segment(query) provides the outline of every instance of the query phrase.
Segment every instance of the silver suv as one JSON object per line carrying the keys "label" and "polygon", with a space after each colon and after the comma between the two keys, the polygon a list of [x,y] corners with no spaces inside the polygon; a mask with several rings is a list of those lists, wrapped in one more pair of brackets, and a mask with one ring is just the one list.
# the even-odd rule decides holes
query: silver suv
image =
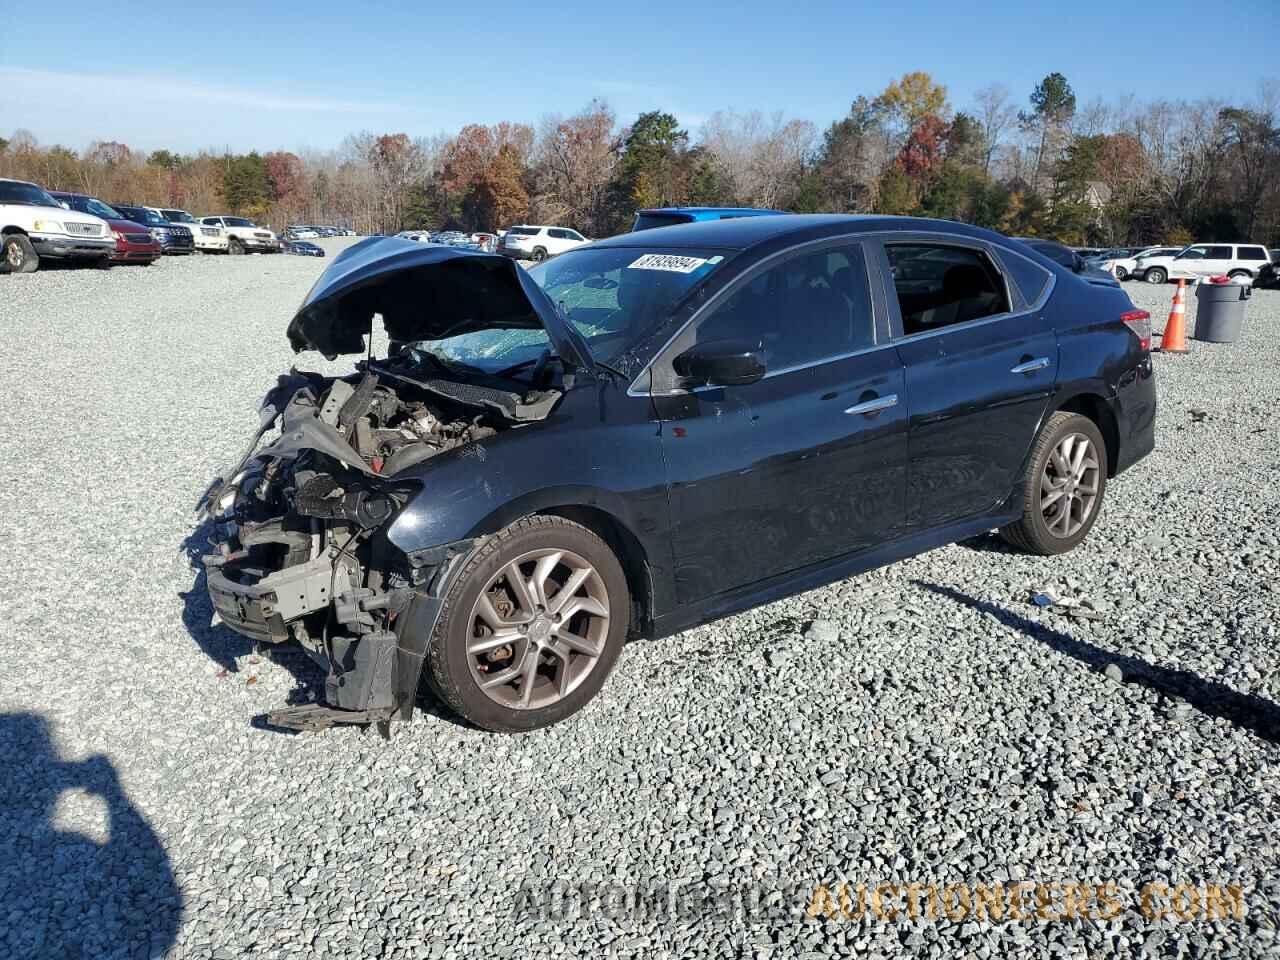
{"label": "silver suv", "polygon": [[1198,280],[1213,276],[1226,275],[1233,279],[1247,279],[1251,282],[1270,260],[1266,248],[1257,244],[1222,244],[1213,243],[1190,245],[1174,256],[1146,257],[1139,261],[1134,275],[1150,283],[1161,284],[1171,280]]}

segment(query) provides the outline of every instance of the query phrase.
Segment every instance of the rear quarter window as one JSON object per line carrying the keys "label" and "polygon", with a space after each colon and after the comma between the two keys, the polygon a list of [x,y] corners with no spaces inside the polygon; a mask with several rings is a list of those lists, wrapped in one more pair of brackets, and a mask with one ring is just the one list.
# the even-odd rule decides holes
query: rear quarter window
{"label": "rear quarter window", "polygon": [[999,249],[998,254],[1001,264],[1028,305],[1035,304],[1043,294],[1051,276],[1049,271],[1025,257],[1004,249]]}
{"label": "rear quarter window", "polygon": [[1239,259],[1249,261],[1266,261],[1268,257],[1265,249],[1261,247],[1239,247]]}

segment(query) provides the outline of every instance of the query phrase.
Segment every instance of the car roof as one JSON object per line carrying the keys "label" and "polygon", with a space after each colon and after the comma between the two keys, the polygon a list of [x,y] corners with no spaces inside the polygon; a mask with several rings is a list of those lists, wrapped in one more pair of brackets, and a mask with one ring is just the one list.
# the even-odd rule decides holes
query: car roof
{"label": "car roof", "polygon": [[704,214],[733,214],[739,216],[764,215],[777,215],[785,212],[764,208],[742,207],[673,206],[673,207],[653,208],[642,209],[636,212],[643,215],[679,214],[699,215]]}
{"label": "car roof", "polygon": [[780,216],[744,217],[698,221],[628,233],[595,242],[592,247],[638,247],[713,248],[725,250],[743,250],[773,241],[790,239],[797,243],[852,232],[915,231],[938,232],[987,240],[1001,241],[1007,238],[987,230],[956,222],[921,218],[871,215],[807,214],[789,214]]}

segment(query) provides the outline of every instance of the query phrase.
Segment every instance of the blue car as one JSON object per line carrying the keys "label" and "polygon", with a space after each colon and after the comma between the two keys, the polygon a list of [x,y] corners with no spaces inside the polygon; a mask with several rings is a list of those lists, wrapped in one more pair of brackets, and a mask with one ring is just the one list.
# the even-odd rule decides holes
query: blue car
{"label": "blue car", "polygon": [[755,208],[705,207],[669,207],[665,208],[642,209],[638,211],[633,225],[632,232],[655,228],[696,222],[711,221],[749,217],[780,215],[785,211]]}

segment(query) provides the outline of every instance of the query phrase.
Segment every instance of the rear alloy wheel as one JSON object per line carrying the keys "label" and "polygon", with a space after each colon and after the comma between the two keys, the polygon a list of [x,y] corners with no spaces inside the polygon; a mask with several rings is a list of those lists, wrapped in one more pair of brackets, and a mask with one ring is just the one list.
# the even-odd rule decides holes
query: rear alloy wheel
{"label": "rear alloy wheel", "polygon": [[1244,279],[1252,280],[1252,275],[1247,270],[1237,269],[1228,273],[1228,277],[1233,280]]}
{"label": "rear alloy wheel", "polygon": [[535,247],[531,254],[531,259],[536,262],[541,262],[547,258],[547,251],[542,247]]}
{"label": "rear alloy wheel", "polygon": [[245,253],[245,248],[241,241],[237,238],[231,238],[228,242],[228,253],[232,255],[241,255]]}
{"label": "rear alloy wheel", "polygon": [[38,269],[40,259],[28,237],[19,233],[5,235],[0,248],[5,266],[10,273],[32,273]]}
{"label": "rear alloy wheel", "polygon": [[1167,280],[1168,276],[1166,271],[1162,268],[1158,267],[1152,267],[1146,271],[1144,278],[1147,283],[1156,284],[1164,284]]}
{"label": "rear alloy wheel", "polygon": [[588,528],[559,517],[537,516],[523,519],[491,538],[468,560],[448,594],[428,652],[426,672],[429,685],[450,708],[479,727],[500,732],[520,732],[548,726],[577,711],[598,692],[616,660],[627,632],[631,599],[621,564],[608,546]]}
{"label": "rear alloy wheel", "polygon": [[1023,514],[1019,520],[1000,530],[1001,536],[1014,546],[1034,554],[1051,555],[1067,552],[1084,540],[1100,512],[1106,487],[1107,456],[1105,441],[1097,427],[1091,420],[1078,414],[1057,411],[1048,419],[1036,440],[1023,481]]}

